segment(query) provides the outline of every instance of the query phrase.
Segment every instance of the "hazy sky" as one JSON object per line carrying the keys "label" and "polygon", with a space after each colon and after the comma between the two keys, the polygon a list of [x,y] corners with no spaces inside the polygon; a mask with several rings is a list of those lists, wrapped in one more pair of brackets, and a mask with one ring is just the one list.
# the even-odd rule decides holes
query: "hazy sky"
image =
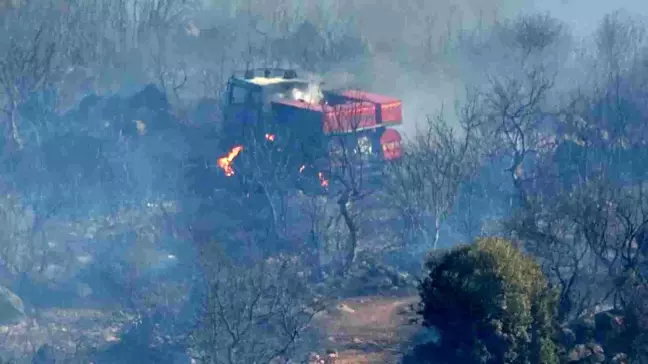
{"label": "hazy sky", "polygon": [[648,0],[539,0],[531,0],[528,9],[532,10],[549,11],[555,17],[567,22],[576,35],[583,36],[592,32],[597,26],[604,15],[614,11],[620,9],[642,16],[648,17]]}
{"label": "hazy sky", "polygon": [[[500,0],[452,0],[452,4],[461,4],[465,10],[464,15],[471,16],[471,11],[477,15],[479,8],[497,8],[500,15],[504,17],[512,16],[521,12],[548,11],[555,17],[566,22],[575,36],[586,36],[592,33],[598,26],[604,15],[620,9],[638,15],[648,17],[648,0]],[[443,77],[435,79],[431,76],[421,77],[415,75],[406,77],[401,77],[397,83],[393,81],[386,83],[376,82],[375,91],[392,94],[403,99],[407,123],[400,130],[406,134],[410,134],[415,126],[423,121],[426,114],[433,114],[439,111],[442,103],[450,108],[457,94],[462,88],[462,82],[451,78]],[[428,81],[423,85],[417,85],[417,79]],[[398,74],[400,72],[392,70],[388,75]],[[464,24],[470,26],[470,19]]]}

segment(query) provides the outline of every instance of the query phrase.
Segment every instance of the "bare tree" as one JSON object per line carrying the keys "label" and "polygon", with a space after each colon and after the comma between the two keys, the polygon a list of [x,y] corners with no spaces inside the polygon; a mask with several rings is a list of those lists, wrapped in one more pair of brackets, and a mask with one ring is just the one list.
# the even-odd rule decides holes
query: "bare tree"
{"label": "bare tree", "polygon": [[19,119],[18,106],[34,93],[46,88],[54,72],[56,44],[48,38],[49,29],[42,25],[33,31],[10,37],[2,52],[4,56],[0,60],[0,83],[2,90],[3,109],[9,122],[11,138],[16,144],[19,149],[23,149],[24,143]]}
{"label": "bare tree", "polygon": [[646,245],[644,236],[647,223],[645,189],[644,183],[620,187],[605,177],[593,177],[585,184],[580,186],[577,190],[558,195],[548,195],[542,201],[536,200],[533,206],[534,216],[519,216],[508,226],[525,241],[525,247],[537,256],[549,276],[561,289],[559,311],[561,320],[569,320],[604,304],[611,304],[618,308],[626,307],[628,286],[645,286]]}
{"label": "bare tree", "polygon": [[330,138],[328,148],[328,156],[327,167],[321,177],[321,182],[327,191],[327,196],[338,205],[339,217],[346,227],[346,237],[343,249],[345,256],[341,265],[340,274],[344,275],[350,270],[355,260],[362,236],[363,218],[370,216],[363,208],[363,203],[369,200],[370,196],[375,195],[377,187],[374,181],[380,173],[380,162],[376,163],[376,158],[382,151],[374,151],[371,145],[371,136],[364,131],[367,126],[367,104],[359,103],[332,105],[332,113],[325,128],[329,128]]}
{"label": "bare tree", "polygon": [[[305,253],[314,273],[323,273],[327,267],[344,265],[348,255],[348,222],[339,211],[338,195],[340,187],[335,184],[323,160],[312,160],[321,150],[315,145],[305,144],[293,130],[281,127],[270,120],[263,120],[257,125],[243,131],[243,144],[232,146],[232,151],[220,159],[224,174],[229,176],[226,180],[228,187],[235,187],[228,194],[228,200],[233,199],[231,205],[222,200],[220,205],[226,205],[224,213],[233,218],[234,210],[243,218],[257,222],[249,225],[240,224],[235,229],[243,234],[234,233],[229,229],[227,235],[239,240],[235,244],[249,244],[253,251],[257,245],[267,255],[273,255],[280,251],[299,249]],[[358,231],[356,216],[346,210],[354,232]],[[353,246],[355,251],[359,237],[356,233]],[[300,146],[313,149],[304,152]],[[285,243],[289,246],[278,246]],[[220,239],[230,239],[224,236]]]}
{"label": "bare tree", "polygon": [[531,167],[554,130],[552,117],[556,107],[551,96],[558,73],[558,65],[566,52],[560,49],[567,37],[562,24],[547,16],[533,15],[520,17],[512,21],[497,23],[485,44],[497,48],[498,55],[491,54],[482,56],[476,55],[476,60],[486,62],[496,59],[477,80],[484,79],[485,85],[481,86],[482,113],[487,122],[481,123],[476,133],[482,142],[482,153],[492,160],[505,160],[509,165],[507,171],[510,175],[520,207],[527,203],[528,186],[535,178]]}
{"label": "bare tree", "polygon": [[298,257],[276,257],[256,262],[251,265],[236,264],[221,252],[208,255],[209,288],[203,317],[193,336],[194,355],[202,363],[287,363],[298,351],[301,336],[307,329],[314,315],[324,307],[323,302],[314,296],[307,283],[306,269],[300,266]]}
{"label": "bare tree", "polygon": [[150,0],[141,2],[133,2],[134,16],[134,25],[137,29],[138,39],[141,44],[137,47],[144,49],[144,43],[149,51],[148,60],[148,72],[152,73],[152,77],[170,99],[176,104],[181,101],[180,92],[187,84],[189,67],[186,61],[177,60],[175,54],[179,51],[173,40],[181,40],[187,37],[185,29],[187,18],[191,11],[197,9],[197,2],[184,0]]}
{"label": "bare tree", "polygon": [[533,254],[540,262],[545,272],[554,284],[560,289],[559,304],[559,319],[564,322],[580,315],[594,307],[604,299],[604,295],[595,296],[593,288],[602,282],[601,269],[596,263],[596,257],[583,234],[580,226],[575,220],[574,215],[580,212],[581,205],[573,204],[567,197],[556,204],[549,206],[545,204],[531,205],[524,214],[517,215],[511,220],[507,222],[506,227],[524,241],[525,249]]}
{"label": "bare tree", "polygon": [[[289,211],[299,205],[306,206],[298,201],[309,198],[303,195],[323,195],[338,208],[339,213],[334,220],[326,223],[328,227],[341,225],[346,227],[347,235],[338,242],[340,252],[344,252],[340,262],[342,272],[346,272],[354,261],[360,239],[360,229],[358,204],[372,192],[369,186],[370,163],[368,159],[373,152],[360,147],[359,140],[368,141],[367,137],[362,138],[360,120],[367,120],[360,117],[354,103],[335,106],[326,106],[329,117],[325,128],[331,128],[325,132],[337,133],[330,138],[329,151],[326,145],[317,145],[317,141],[308,142],[300,139],[300,134],[287,128],[279,127],[270,120],[261,120],[258,124],[244,131],[244,143],[236,147],[241,157],[236,156],[235,168],[232,177],[240,180],[245,196],[251,200],[262,195],[270,212],[269,229],[274,239],[285,239],[292,235],[291,240],[305,240],[306,236],[295,237],[295,228],[288,229],[286,216]],[[258,215],[264,211],[256,209],[252,213]],[[313,213],[320,208],[311,209],[309,205],[307,210]],[[309,212],[305,215],[312,217]]]}
{"label": "bare tree", "polygon": [[481,133],[485,141],[486,153],[492,156],[505,156],[510,162],[510,166],[507,170],[510,175],[522,206],[527,203],[528,196],[526,191],[524,170],[526,161],[531,157],[538,154],[543,140],[543,136],[549,135],[544,111],[542,107],[545,99],[553,84],[552,77],[547,77],[541,69],[531,69],[522,81],[517,79],[491,80],[491,91],[485,95],[486,112],[490,121],[482,124]]}
{"label": "bare tree", "polygon": [[641,157],[646,130],[644,124],[635,116],[644,103],[642,93],[638,91],[645,82],[640,73],[635,73],[643,52],[633,48],[633,41],[643,42],[643,34],[634,23],[623,23],[617,18],[606,18],[596,36],[599,48],[590,73],[590,79],[579,92],[573,94],[569,106],[554,117],[554,130],[551,143],[540,153],[534,153],[534,168],[527,174],[532,182],[522,185],[527,189],[526,208],[517,213],[509,227],[525,241],[525,247],[537,256],[554,282],[561,288],[560,314],[562,319],[569,319],[604,303],[621,307],[625,306],[627,285],[644,285],[642,274],[644,261],[643,232],[645,221],[645,170],[638,161]]}
{"label": "bare tree", "polygon": [[264,123],[266,132],[260,133],[256,130],[247,132],[242,154],[236,168],[240,173],[234,176],[241,182],[247,196],[254,195],[262,195],[270,212],[270,223],[272,234],[276,237],[286,237],[289,227],[286,222],[286,216],[288,212],[290,197],[297,192],[297,183],[300,173],[299,169],[298,154],[292,150],[292,144],[297,142],[288,130],[278,132],[270,128],[270,123]]}
{"label": "bare tree", "polygon": [[[479,126],[480,118],[479,101],[474,94],[467,103],[457,113],[461,130],[457,131],[450,127],[443,114],[433,119],[429,119],[427,129],[418,132],[411,144],[407,145],[403,159],[392,164],[387,168],[386,183],[386,192],[390,202],[398,212],[399,217],[405,221],[407,229],[416,236],[421,233],[426,246],[430,245],[436,249],[442,224],[452,212],[462,183],[473,173],[476,166],[474,139],[475,128]],[[432,238],[427,237],[432,225]]]}

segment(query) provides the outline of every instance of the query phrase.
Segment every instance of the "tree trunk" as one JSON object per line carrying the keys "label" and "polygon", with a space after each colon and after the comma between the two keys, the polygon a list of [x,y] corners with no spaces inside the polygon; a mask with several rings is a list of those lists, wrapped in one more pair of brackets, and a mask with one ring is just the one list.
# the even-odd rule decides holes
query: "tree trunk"
{"label": "tree trunk", "polygon": [[277,206],[280,203],[275,203],[275,197],[264,186],[263,189],[271,211],[271,218],[273,225],[273,230],[276,236],[283,236],[285,224],[284,215],[279,213]]}
{"label": "tree trunk", "polygon": [[338,202],[340,208],[340,212],[343,218],[348,230],[349,234],[347,250],[346,257],[344,264],[343,271],[344,276],[350,269],[355,260],[357,247],[357,240],[358,230],[354,220],[353,220],[347,206],[349,199],[347,196],[343,196]]}
{"label": "tree trunk", "polygon": [[441,221],[439,217],[436,217],[435,220],[435,234],[433,244],[433,250],[436,250],[440,237],[440,229]]}
{"label": "tree trunk", "polygon": [[18,127],[18,122],[16,113],[17,105],[16,106],[15,103],[11,106],[12,108],[9,113],[11,128],[11,130],[12,138],[16,144],[18,149],[22,150],[24,146]]}
{"label": "tree trunk", "polygon": [[517,195],[519,206],[515,206],[525,209],[529,208],[529,201],[527,192],[522,182],[523,170],[523,164],[524,158],[522,154],[516,152],[513,159],[513,163],[511,169],[511,175],[514,188],[517,191],[518,195]]}

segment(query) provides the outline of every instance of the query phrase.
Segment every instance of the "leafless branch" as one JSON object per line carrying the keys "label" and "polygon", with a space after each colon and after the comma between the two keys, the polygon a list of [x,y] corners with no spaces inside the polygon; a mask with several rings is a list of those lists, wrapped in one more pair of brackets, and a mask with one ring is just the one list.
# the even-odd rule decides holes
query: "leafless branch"
{"label": "leafless branch", "polygon": [[205,309],[205,315],[194,336],[194,353],[203,363],[247,363],[251,362],[266,363],[289,359],[298,344],[298,338],[308,327],[314,315],[325,307],[323,302],[312,295],[306,285],[306,277],[296,257],[280,257],[258,262],[250,266],[236,264],[218,253],[209,257],[210,290]]}
{"label": "leafless branch", "polygon": [[[406,152],[402,161],[390,165],[386,177],[387,194],[394,207],[405,221],[407,229],[423,235],[426,243],[435,248],[438,244],[440,228],[451,212],[458,196],[460,187],[475,170],[475,129],[480,121],[478,99],[474,97],[456,112],[463,130],[455,131],[449,126],[443,114],[434,119],[428,119],[427,130],[419,131],[411,144],[406,146]],[[430,242],[427,237],[429,226],[433,226],[433,238]]]}

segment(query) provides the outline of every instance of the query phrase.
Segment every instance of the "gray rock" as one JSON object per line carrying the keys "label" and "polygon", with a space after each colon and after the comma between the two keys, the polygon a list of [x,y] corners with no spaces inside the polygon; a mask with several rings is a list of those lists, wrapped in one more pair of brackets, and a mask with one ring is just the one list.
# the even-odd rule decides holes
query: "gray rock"
{"label": "gray rock", "polygon": [[32,359],[31,364],[56,364],[56,354],[54,348],[47,344],[43,344],[38,350]]}
{"label": "gray rock", "polygon": [[623,353],[618,353],[620,354],[616,354],[611,360],[611,363],[614,364],[627,364],[628,362],[628,358],[627,354]]}
{"label": "gray rock", "polygon": [[352,314],[356,312],[356,311],[347,305],[345,304],[341,304],[337,306],[337,309],[341,312]]}
{"label": "gray rock", "polygon": [[14,324],[21,321],[25,318],[25,312],[24,305],[21,299],[15,294],[11,291],[5,287],[0,285],[0,325],[5,325]]}
{"label": "gray rock", "polygon": [[601,363],[605,362],[605,356],[603,348],[599,344],[593,343],[586,344],[582,344],[578,345],[569,353],[568,360],[569,363]]}

